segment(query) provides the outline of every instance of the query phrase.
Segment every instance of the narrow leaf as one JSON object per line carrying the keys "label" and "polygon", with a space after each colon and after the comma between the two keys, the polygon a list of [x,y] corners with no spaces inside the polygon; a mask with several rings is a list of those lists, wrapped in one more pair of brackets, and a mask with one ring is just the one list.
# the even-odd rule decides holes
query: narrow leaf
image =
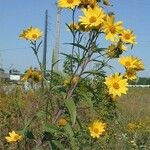
{"label": "narrow leaf", "polygon": [[72,125],[74,125],[76,120],[77,113],[76,112],[76,107],[74,102],[73,99],[69,99],[65,101],[65,104],[69,112],[71,117]]}

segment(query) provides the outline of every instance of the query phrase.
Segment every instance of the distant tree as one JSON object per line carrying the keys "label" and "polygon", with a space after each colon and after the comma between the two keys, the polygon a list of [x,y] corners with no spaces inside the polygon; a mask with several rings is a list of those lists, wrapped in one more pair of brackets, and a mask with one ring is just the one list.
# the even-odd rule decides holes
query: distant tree
{"label": "distant tree", "polygon": [[136,84],[139,85],[150,85],[150,78],[144,77],[139,77],[139,78]]}

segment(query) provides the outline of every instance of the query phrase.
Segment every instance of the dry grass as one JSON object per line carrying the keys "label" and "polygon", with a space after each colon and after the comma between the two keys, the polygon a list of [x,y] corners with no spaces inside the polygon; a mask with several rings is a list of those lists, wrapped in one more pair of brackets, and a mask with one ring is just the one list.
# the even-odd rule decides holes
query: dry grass
{"label": "dry grass", "polygon": [[121,97],[118,101],[118,107],[122,117],[122,119],[126,120],[128,122],[138,121],[142,121],[144,119],[148,118],[150,115],[150,88],[130,88],[128,94]]}

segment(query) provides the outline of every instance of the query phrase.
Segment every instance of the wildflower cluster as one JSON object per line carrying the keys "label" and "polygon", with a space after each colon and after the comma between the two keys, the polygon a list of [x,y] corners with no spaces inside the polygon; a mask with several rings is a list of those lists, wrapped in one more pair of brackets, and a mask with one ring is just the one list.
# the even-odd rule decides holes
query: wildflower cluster
{"label": "wildflower cluster", "polygon": [[124,74],[125,78],[126,78],[130,80],[132,80],[136,79],[137,75],[136,77],[137,72],[142,70],[144,69],[144,65],[142,61],[138,58],[134,56],[128,56],[124,57],[120,57],[119,60],[120,64],[125,67],[126,71],[125,76]]}
{"label": "wildflower cluster", "polygon": [[[62,53],[66,58],[64,65],[64,72],[61,73],[55,72],[54,66],[57,62],[52,62],[50,73],[48,77],[44,79],[44,70],[45,66],[40,61],[38,54],[42,41],[36,42],[42,37],[42,33],[39,28],[29,27],[20,34],[20,37],[28,41],[36,57],[40,67],[40,70],[30,68],[26,71],[21,80],[24,81],[31,81],[31,83],[42,81],[41,88],[42,86],[42,97],[47,100],[39,104],[45,108],[38,111],[33,118],[40,117],[42,129],[42,137],[41,141],[32,135],[30,131],[24,133],[24,135],[29,134],[26,138],[32,137],[37,144],[37,148],[50,146],[51,147],[59,147],[59,149],[66,149],[68,145],[70,149],[83,149],[82,144],[75,142],[80,142],[83,140],[84,145],[95,146],[91,141],[98,142],[102,139],[106,132],[106,131],[110,132],[109,129],[113,123],[117,111],[115,111],[116,106],[114,101],[123,94],[127,94],[128,88],[128,81],[136,78],[138,71],[142,71],[144,68],[143,62],[138,58],[134,56],[121,56],[130,47],[132,48],[136,43],[136,37],[133,31],[124,27],[122,21],[115,21],[115,14],[106,12],[102,5],[111,6],[108,0],[58,0],[58,6],[62,9],[64,8],[72,12],[72,20],[70,24],[67,24],[68,29],[72,35],[72,42],[68,43],[72,46],[71,54]],[[115,71],[115,73],[111,75],[106,76],[106,68],[112,69],[112,66],[108,62],[113,59],[117,59],[120,64],[125,68],[125,72],[122,74]],[[10,137],[6,137],[7,142],[17,142],[21,140],[22,136],[13,132],[9,133]],[[107,40],[109,44],[105,47],[100,47],[99,40]],[[81,11],[82,14],[78,18],[76,22],[75,15],[76,10]],[[129,124],[128,128],[132,130],[139,126]],[[31,125],[32,119],[31,122],[26,125],[24,131]],[[106,143],[111,140],[106,136]],[[50,142],[47,146],[43,145],[48,141]],[[102,149],[97,146],[93,149]],[[110,136],[109,132],[107,135]]]}
{"label": "wildflower cluster", "polygon": [[[133,47],[133,45],[137,44],[135,35],[133,31],[129,29],[124,28],[122,21],[116,21],[114,13],[106,13],[102,7],[100,6],[98,1],[94,0],[88,1],[90,0],[58,0],[58,7],[63,8],[70,10],[74,13],[76,9],[80,9],[83,15],[79,17],[78,21],[73,20],[73,22],[68,25],[69,30],[73,33],[74,41],[73,45],[81,43],[82,37],[85,33],[89,34],[89,38],[90,42],[85,45],[87,46],[82,45],[82,50],[86,51],[83,60],[87,57],[88,59],[79,63],[85,67],[91,60],[101,62],[99,59],[94,59],[93,57],[94,53],[98,53],[97,56],[98,57],[107,56],[108,60],[106,62],[108,63],[109,59],[118,58],[119,63],[125,67],[126,71],[123,75],[117,72],[112,75],[105,77],[105,82],[104,82],[106,86],[108,91],[108,95],[114,100],[119,97],[123,94],[127,94],[128,88],[128,80],[132,80],[136,78],[137,71],[143,70],[144,66],[142,62],[139,58],[132,56],[124,56],[120,57],[121,54],[127,51],[128,47],[129,46]],[[106,126],[98,121],[95,121],[89,128],[91,135],[94,139],[96,137],[98,138],[105,129]],[[104,35],[106,40],[110,41],[112,43],[108,47],[103,50],[105,51],[99,51],[99,48],[96,42],[101,33]],[[107,4],[107,6],[111,6],[110,5],[109,1],[103,1],[103,4]],[[102,63],[100,69],[102,69],[105,65]],[[72,82],[65,81],[65,85]],[[79,78],[81,74],[79,72]],[[77,43],[74,42],[77,40]],[[77,69],[75,72],[78,70],[78,66]],[[81,44],[79,47],[81,48]],[[80,51],[79,53],[78,55],[80,55]],[[81,66],[81,70],[83,69]],[[101,54],[101,56],[98,55]],[[100,70],[95,70],[98,71]]]}
{"label": "wildflower cluster", "polygon": [[31,80],[35,82],[38,82],[42,80],[42,72],[36,69],[29,68],[25,73],[21,79],[21,81],[27,81]]}

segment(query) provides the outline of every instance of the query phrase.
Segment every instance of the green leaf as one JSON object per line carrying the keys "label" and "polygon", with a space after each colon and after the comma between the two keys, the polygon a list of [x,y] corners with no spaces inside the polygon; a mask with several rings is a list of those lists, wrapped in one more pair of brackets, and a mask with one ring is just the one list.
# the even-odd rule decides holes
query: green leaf
{"label": "green leaf", "polygon": [[54,139],[54,134],[48,132],[44,132],[43,135],[42,142],[47,141],[52,141],[50,140]]}
{"label": "green leaf", "polygon": [[54,140],[53,139],[51,143],[55,145],[55,147],[56,147],[60,150],[65,150],[64,146],[58,141]]}
{"label": "green leaf", "polygon": [[45,116],[45,112],[41,110],[42,111],[38,111],[36,114],[37,117],[39,118],[43,118]]}
{"label": "green leaf", "polygon": [[32,131],[26,130],[24,132],[24,136],[28,138],[29,139],[34,139],[34,135],[33,135]]}
{"label": "green leaf", "polygon": [[101,52],[107,50],[107,48],[96,48],[97,53],[98,52]]}
{"label": "green leaf", "polygon": [[84,99],[92,110],[93,110],[93,108],[92,95],[90,94],[86,94],[84,93],[83,95]]}
{"label": "green leaf", "polygon": [[94,75],[103,76],[104,78],[104,73],[101,71],[98,72],[97,70],[93,70],[89,71],[86,71],[81,74],[89,74]]}
{"label": "green leaf", "polygon": [[67,138],[69,138],[72,149],[73,150],[77,150],[80,148],[78,148],[75,140],[73,131],[70,125],[68,123],[64,128],[69,137]]}
{"label": "green leaf", "polygon": [[45,131],[43,132],[48,132],[53,133],[58,132],[58,129],[56,125],[48,124],[46,124],[43,129]]}
{"label": "green leaf", "polygon": [[71,117],[72,125],[74,125],[76,120],[77,113],[76,112],[76,106],[73,100],[74,99],[69,98],[71,99],[67,99],[65,102],[65,104],[69,112]]}
{"label": "green leaf", "polygon": [[68,44],[72,45],[79,48],[80,48],[85,51],[88,51],[88,49],[82,45],[81,44],[73,43],[65,43]]}
{"label": "green leaf", "polygon": [[69,58],[69,59],[73,59],[74,61],[78,62],[78,59],[75,57],[69,54],[61,53],[59,54],[61,54]]}

